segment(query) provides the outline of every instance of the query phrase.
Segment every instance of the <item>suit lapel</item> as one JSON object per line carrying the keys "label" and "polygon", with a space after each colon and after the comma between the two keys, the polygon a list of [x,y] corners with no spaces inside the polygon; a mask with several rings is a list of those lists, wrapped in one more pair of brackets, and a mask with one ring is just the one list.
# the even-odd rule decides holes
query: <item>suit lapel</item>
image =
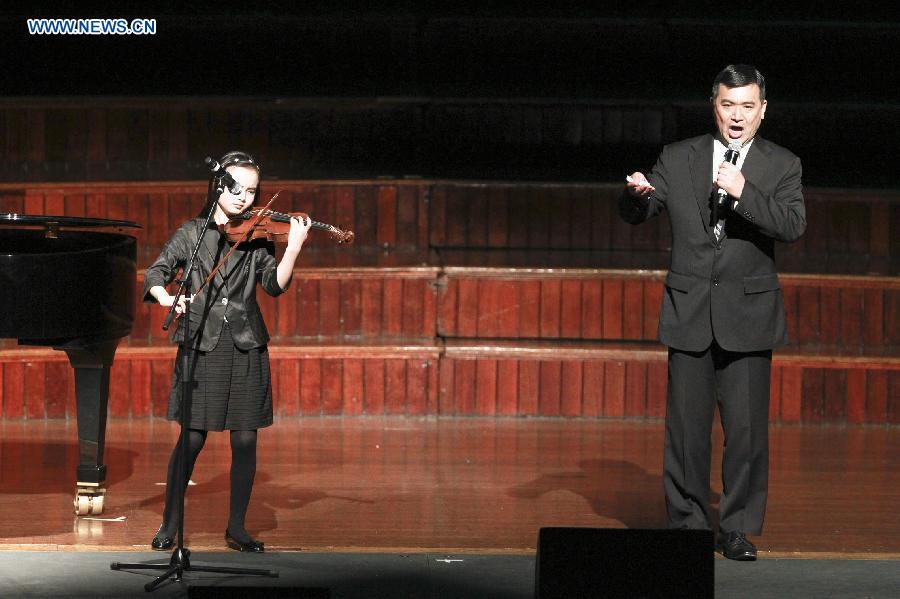
{"label": "suit lapel", "polygon": [[709,134],[700,138],[691,148],[689,159],[689,163],[692,185],[698,210],[698,214],[705,231],[712,241],[714,235],[709,225],[709,202],[712,184],[713,138]]}
{"label": "suit lapel", "polygon": [[746,180],[753,182],[755,185],[760,186],[761,180],[769,170],[769,166],[771,149],[765,140],[757,136],[751,145],[743,164],[741,171]]}
{"label": "suit lapel", "polygon": [[[206,234],[203,239],[203,247],[209,257],[210,263],[210,269],[214,268],[225,255],[225,251],[219,245],[219,241],[221,237],[217,231],[211,230],[206,232]],[[217,287],[221,287],[224,282],[223,272],[224,266],[213,276],[214,280],[218,283]]]}

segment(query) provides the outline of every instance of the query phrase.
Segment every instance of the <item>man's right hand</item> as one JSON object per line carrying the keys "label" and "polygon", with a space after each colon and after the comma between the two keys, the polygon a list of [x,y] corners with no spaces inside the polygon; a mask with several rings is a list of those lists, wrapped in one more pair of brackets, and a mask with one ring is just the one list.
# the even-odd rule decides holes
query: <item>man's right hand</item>
{"label": "man's right hand", "polygon": [[655,190],[655,189],[641,172],[634,172],[626,178],[626,188],[632,196],[645,199],[650,197]]}

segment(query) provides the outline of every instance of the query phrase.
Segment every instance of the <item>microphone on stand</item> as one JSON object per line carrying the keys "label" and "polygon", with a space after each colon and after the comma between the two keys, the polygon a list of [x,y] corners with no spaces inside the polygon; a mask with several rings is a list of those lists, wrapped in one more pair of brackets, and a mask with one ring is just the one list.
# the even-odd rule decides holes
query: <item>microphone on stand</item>
{"label": "microphone on stand", "polygon": [[[726,161],[736,165],[737,163],[742,145],[738,140],[730,143],[724,157],[724,161]],[[728,197],[728,193],[720,187],[717,191],[717,197],[716,204],[717,208],[723,208]]]}
{"label": "microphone on stand", "polygon": [[223,184],[229,191],[232,195],[239,195],[244,189],[225,169],[214,159],[208,156],[204,159],[206,164],[213,174],[218,175],[221,173],[221,182],[220,189]]}

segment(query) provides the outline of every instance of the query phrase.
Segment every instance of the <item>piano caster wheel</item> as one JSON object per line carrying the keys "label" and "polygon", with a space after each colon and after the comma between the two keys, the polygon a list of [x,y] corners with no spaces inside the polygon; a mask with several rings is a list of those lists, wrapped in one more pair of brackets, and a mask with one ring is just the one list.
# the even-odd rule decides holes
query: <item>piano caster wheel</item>
{"label": "piano caster wheel", "polygon": [[97,488],[93,488],[87,489],[79,488],[74,501],[75,514],[79,516],[98,515],[103,513],[104,505],[105,489]]}

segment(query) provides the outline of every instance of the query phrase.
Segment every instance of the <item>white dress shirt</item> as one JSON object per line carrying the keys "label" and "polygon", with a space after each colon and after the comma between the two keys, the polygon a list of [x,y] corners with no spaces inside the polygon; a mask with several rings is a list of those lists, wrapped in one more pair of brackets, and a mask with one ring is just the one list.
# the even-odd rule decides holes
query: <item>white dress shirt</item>
{"label": "white dress shirt", "polygon": [[[725,159],[725,154],[728,148],[716,137],[714,139],[713,157],[712,172],[712,178],[715,182],[719,167]],[[741,169],[749,149],[753,142],[753,137],[749,141],[744,144],[739,153],[736,166]],[[721,239],[724,233],[724,219],[719,219],[715,226],[716,239]],[[737,202],[733,205],[736,206]]]}

